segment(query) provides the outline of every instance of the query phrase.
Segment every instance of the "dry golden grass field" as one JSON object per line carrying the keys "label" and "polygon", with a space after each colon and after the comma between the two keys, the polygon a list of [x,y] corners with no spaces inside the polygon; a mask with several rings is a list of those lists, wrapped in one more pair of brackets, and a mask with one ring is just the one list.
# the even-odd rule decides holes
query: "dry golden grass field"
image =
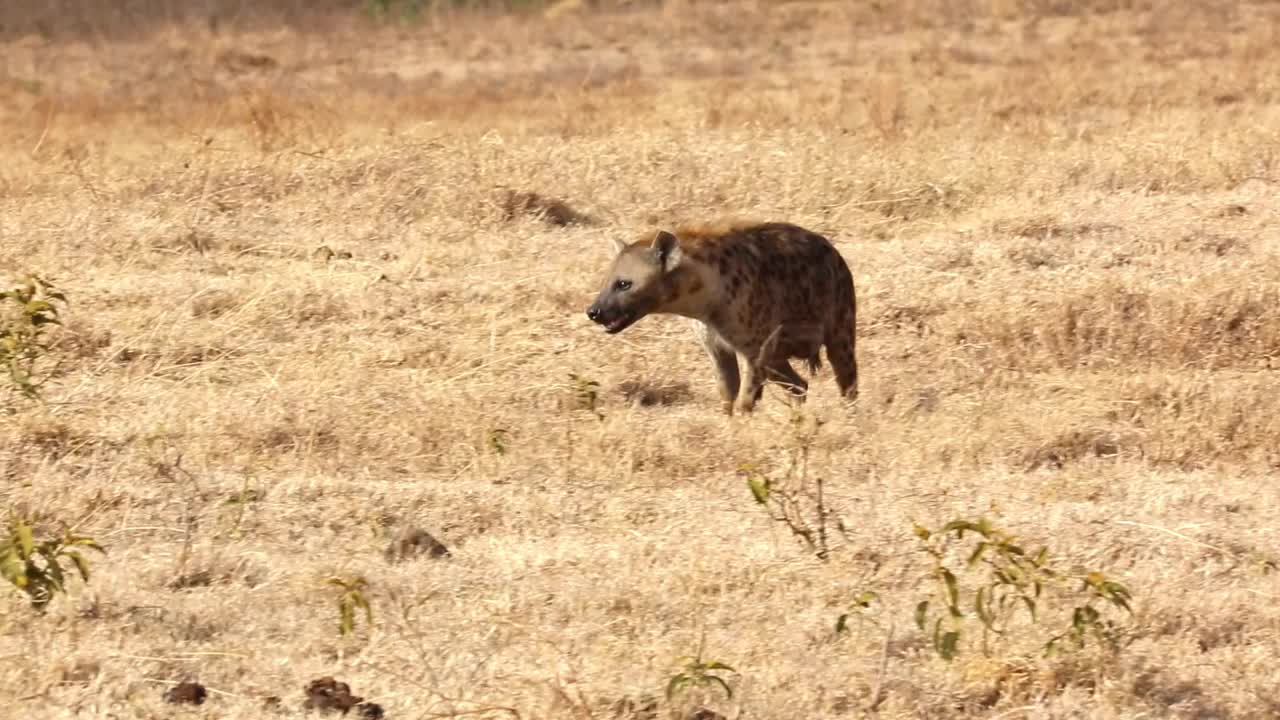
{"label": "dry golden grass field", "polygon": [[[374,19],[363,5],[155,0],[100,4],[15,0],[0,14],[0,283],[8,289],[35,272],[67,293],[36,367],[50,374],[38,399],[23,398],[0,373],[0,501],[42,541],[70,528],[107,548],[39,613],[12,583],[0,583],[0,711],[10,718],[303,718],[307,683],[331,675],[391,718],[754,718],[1277,718],[1280,707],[1280,3],[1207,1],[634,2],[604,6],[438,9]],[[753,416],[722,416],[711,366],[684,320],[653,316],[612,337],[584,317],[610,257],[610,240],[685,221],[732,216],[791,221],[829,236],[854,270],[862,396],[846,408],[825,366],[798,412],[772,387]],[[991,547],[970,566],[975,534],[918,536],[913,528],[984,519],[1028,552]],[[338,584],[360,578],[371,611],[341,635]],[[208,689],[203,705],[170,704],[165,691],[188,679]],[[441,556],[396,539],[418,527],[448,546]],[[1131,614],[1088,588],[1128,588]],[[1043,580],[1034,620],[1017,595]],[[942,563],[954,577],[958,616],[951,618]],[[698,671],[684,655],[732,667]],[[1026,559],[1046,547],[1041,571]]]}

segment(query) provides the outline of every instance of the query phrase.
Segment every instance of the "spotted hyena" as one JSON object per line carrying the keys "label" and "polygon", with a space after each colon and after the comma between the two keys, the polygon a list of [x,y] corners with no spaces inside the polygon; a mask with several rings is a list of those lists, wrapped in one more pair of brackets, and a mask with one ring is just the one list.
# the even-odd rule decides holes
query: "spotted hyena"
{"label": "spotted hyena", "polygon": [[[799,402],[807,391],[807,383],[790,364],[791,359],[804,360],[812,374],[820,367],[819,350],[824,346],[842,395],[850,401],[857,397],[857,368],[855,350],[856,299],[851,273],[843,258],[825,237],[795,225],[783,223],[743,223],[718,226],[701,226],[653,231],[631,243],[614,239],[617,252],[598,296],[586,315],[612,335],[621,332],[645,316],[659,312],[695,319],[698,333],[717,370],[724,412],[752,412],[767,380],[783,384]],[[738,355],[745,360],[745,375],[740,377]]]}

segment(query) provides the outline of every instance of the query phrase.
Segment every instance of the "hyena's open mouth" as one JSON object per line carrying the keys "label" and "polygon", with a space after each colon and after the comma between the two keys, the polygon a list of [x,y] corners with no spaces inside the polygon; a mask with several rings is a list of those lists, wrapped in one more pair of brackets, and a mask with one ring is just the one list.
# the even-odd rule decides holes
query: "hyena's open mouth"
{"label": "hyena's open mouth", "polygon": [[628,327],[636,321],[637,317],[635,311],[623,310],[615,317],[607,322],[603,323],[608,334],[615,334],[620,332]]}

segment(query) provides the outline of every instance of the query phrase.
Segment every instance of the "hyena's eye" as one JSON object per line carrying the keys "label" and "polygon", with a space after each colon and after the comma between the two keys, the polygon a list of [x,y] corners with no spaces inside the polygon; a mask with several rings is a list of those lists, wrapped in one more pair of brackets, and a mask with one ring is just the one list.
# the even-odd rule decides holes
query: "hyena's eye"
{"label": "hyena's eye", "polygon": [[614,287],[615,290],[620,292],[625,291],[630,289],[632,285],[632,282],[627,280],[619,280],[615,282]]}

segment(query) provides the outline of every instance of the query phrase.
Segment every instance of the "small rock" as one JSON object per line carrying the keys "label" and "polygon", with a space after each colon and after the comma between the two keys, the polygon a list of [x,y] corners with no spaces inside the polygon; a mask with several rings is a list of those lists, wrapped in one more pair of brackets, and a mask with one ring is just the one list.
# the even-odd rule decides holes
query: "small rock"
{"label": "small rock", "polygon": [[367,702],[357,705],[357,716],[363,720],[382,720],[385,716],[384,710],[379,704]]}
{"label": "small rock", "polygon": [[189,681],[184,681],[170,688],[164,693],[163,698],[166,702],[174,704],[188,704],[201,705],[207,697],[207,691],[201,684]]}
{"label": "small rock", "polygon": [[309,682],[305,689],[307,697],[303,705],[304,709],[314,709],[323,711],[337,710],[345,714],[352,708],[362,702],[363,698],[351,694],[349,686],[345,682],[336,681],[332,676],[326,676]]}
{"label": "small rock", "polygon": [[425,530],[420,528],[408,528],[403,531],[393,540],[384,553],[389,563],[413,558],[424,554],[431,558],[448,557],[450,553],[446,546]]}

